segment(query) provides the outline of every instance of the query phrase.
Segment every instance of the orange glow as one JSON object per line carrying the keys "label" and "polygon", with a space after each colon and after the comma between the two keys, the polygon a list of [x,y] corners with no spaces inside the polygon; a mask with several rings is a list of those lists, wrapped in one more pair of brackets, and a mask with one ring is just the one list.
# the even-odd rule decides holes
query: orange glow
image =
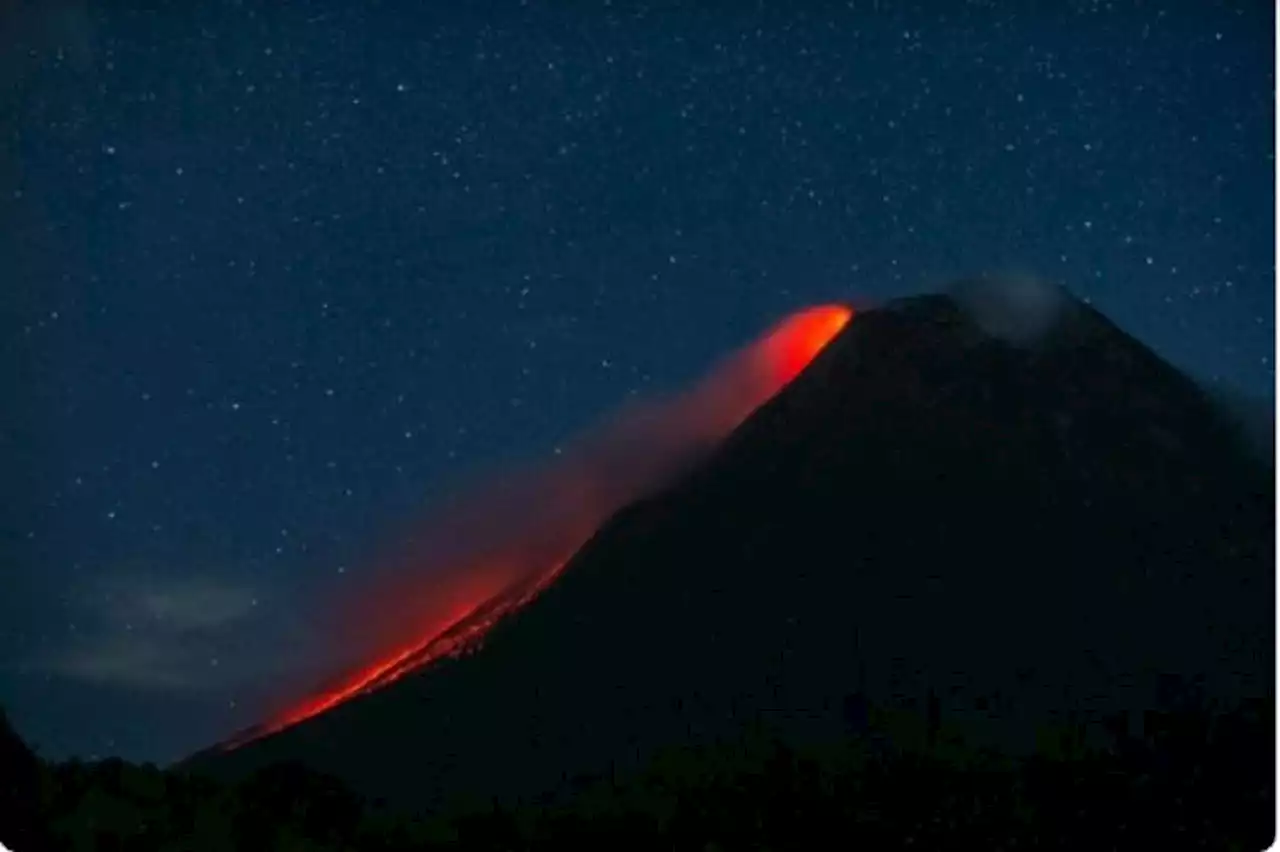
{"label": "orange glow", "polygon": [[824,305],[797,312],[782,323],[763,339],[759,345],[761,351],[774,369],[778,389],[791,382],[844,327],[853,316],[852,309],[842,305]]}
{"label": "orange glow", "polygon": [[788,317],[747,348],[725,360],[688,393],[627,408],[555,464],[518,480],[513,489],[482,488],[469,513],[436,528],[434,542],[444,542],[449,554],[445,565],[422,569],[437,554],[434,545],[408,556],[410,571],[373,590],[363,606],[348,604],[348,635],[359,638],[378,628],[385,634],[370,663],[290,707],[263,725],[239,733],[223,745],[230,749],[294,725],[441,660],[475,651],[495,623],[531,602],[554,581],[574,554],[610,515],[671,477],[693,456],[718,441],[798,375],[853,317],[853,310],[838,304],[805,309]]}

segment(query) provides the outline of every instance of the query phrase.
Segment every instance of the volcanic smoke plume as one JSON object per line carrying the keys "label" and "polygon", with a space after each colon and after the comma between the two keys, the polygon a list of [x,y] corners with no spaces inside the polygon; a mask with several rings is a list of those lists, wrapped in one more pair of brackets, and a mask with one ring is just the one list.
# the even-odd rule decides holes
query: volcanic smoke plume
{"label": "volcanic smoke plume", "polygon": [[342,656],[367,661],[228,743],[232,747],[300,722],[437,659],[475,649],[490,625],[536,596],[608,517],[625,505],[660,488],[697,459],[796,376],[854,315],[851,309],[837,304],[809,308],[791,315],[753,343],[725,358],[691,389],[673,396],[624,406],[551,463],[525,470],[475,489],[411,537],[411,543],[376,570],[364,590],[343,601],[332,635]]}

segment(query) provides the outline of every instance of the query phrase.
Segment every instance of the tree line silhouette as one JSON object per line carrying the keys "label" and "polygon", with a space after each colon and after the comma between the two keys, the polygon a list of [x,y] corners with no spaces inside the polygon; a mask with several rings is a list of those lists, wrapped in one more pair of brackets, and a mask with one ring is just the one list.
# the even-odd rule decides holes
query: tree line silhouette
{"label": "tree line silhouette", "polygon": [[792,747],[759,728],[720,745],[673,748],[656,755],[643,771],[624,777],[576,779],[572,789],[531,803],[461,802],[446,812],[424,815],[397,811],[357,796],[338,780],[296,764],[276,764],[232,785],[182,771],[114,759],[54,762],[42,760],[21,740],[0,711],[0,841],[13,850],[280,850],[555,849],[572,848],[729,850],[800,848],[823,837],[861,844],[861,848],[931,848],[1075,849],[1103,841],[1112,847],[1263,849],[1273,838],[1274,701],[1248,703],[1228,713],[1218,712],[1192,696],[1172,708],[1147,712],[1138,732],[1127,717],[1110,719],[1106,742],[1090,739],[1078,723],[1043,727],[1037,755],[1019,759],[970,746],[933,713],[862,707],[868,721],[862,735],[816,748]]}

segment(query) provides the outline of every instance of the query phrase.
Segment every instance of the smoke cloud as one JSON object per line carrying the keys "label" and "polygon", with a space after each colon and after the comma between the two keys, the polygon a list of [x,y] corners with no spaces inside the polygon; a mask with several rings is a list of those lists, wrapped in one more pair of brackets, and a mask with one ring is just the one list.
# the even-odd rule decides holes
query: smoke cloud
{"label": "smoke cloud", "polygon": [[370,571],[363,587],[340,602],[331,633],[334,656],[351,668],[304,700],[282,710],[265,727],[238,740],[244,741],[303,720],[477,639],[501,614],[525,603],[550,581],[577,549],[618,509],[665,486],[708,452],[755,409],[795,377],[853,316],[850,309],[834,305],[806,309],[788,317],[752,344],[724,358],[690,389],[678,394],[628,404],[606,418],[551,461],[512,472],[472,488],[448,509],[416,529],[409,543]]}

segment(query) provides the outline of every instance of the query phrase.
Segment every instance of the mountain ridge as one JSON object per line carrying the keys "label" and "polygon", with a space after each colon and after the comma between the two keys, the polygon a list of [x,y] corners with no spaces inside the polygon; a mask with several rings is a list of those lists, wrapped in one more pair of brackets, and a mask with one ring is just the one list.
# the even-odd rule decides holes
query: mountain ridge
{"label": "mountain ridge", "polygon": [[760,721],[797,740],[818,741],[857,732],[862,700],[919,709],[929,702],[994,745],[1025,753],[1047,719],[1129,712],[1133,727],[1179,680],[1197,681],[1223,700],[1271,693],[1272,481],[1245,454],[1194,383],[1066,291],[977,279],[943,293],[899,300],[860,314],[785,389],[761,406],[685,479],[611,516],[535,603],[498,624],[478,654],[441,665],[240,750],[192,758],[189,766],[235,776],[279,759],[297,758],[344,778],[370,795],[430,809],[457,792],[525,797],[559,785],[575,774],[617,771],[671,741],[711,741]]}

